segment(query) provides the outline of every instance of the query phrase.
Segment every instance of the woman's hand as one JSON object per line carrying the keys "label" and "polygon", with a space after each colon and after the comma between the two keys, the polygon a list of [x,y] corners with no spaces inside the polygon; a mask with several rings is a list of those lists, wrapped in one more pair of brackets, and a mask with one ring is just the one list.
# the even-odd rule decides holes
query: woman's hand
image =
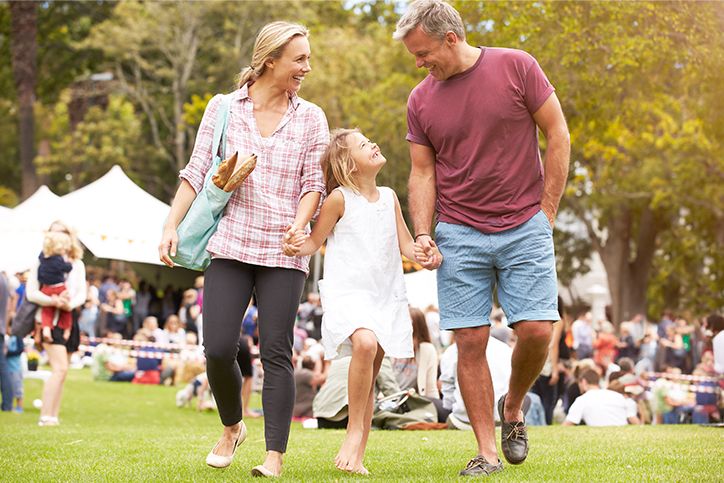
{"label": "woman's hand", "polygon": [[58,300],[57,307],[62,310],[65,311],[69,311],[71,310],[70,303],[70,296],[69,291],[65,290],[58,296]]}
{"label": "woman's hand", "polygon": [[176,228],[170,227],[164,227],[161,241],[159,247],[159,258],[164,264],[170,267],[175,267],[174,263],[169,256],[175,256],[178,242],[178,237]]}

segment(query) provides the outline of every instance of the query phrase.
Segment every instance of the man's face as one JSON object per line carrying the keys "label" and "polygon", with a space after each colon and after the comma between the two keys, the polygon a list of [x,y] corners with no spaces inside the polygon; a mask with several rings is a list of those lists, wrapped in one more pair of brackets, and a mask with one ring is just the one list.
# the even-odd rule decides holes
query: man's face
{"label": "man's face", "polygon": [[[442,40],[428,35],[418,26],[413,30],[402,40],[407,49],[415,58],[417,68],[426,68],[432,76],[438,80],[445,80],[454,74],[455,56],[453,46],[448,38]],[[452,33],[448,33],[449,38]]]}

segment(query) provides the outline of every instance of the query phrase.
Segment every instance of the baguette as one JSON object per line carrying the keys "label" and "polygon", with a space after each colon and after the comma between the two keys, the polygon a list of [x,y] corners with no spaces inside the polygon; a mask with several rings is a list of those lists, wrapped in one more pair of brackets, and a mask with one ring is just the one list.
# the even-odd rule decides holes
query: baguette
{"label": "baguette", "polygon": [[235,152],[231,157],[221,162],[216,173],[212,176],[212,181],[218,188],[223,190],[225,186],[232,174],[236,165],[238,157],[238,152]]}
{"label": "baguette", "polygon": [[233,191],[243,183],[243,182],[256,167],[257,159],[256,154],[252,154],[244,160],[241,164],[236,166],[236,169],[225,184],[223,189],[227,192]]}

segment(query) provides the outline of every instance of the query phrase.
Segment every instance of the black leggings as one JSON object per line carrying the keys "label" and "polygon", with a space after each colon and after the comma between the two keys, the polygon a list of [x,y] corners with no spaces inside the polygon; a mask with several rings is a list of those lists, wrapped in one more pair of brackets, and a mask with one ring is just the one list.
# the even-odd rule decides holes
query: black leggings
{"label": "black leggings", "polygon": [[295,387],[292,362],[293,328],[306,274],[300,270],[252,265],[226,259],[213,259],[205,274],[203,314],[203,330],[208,379],[217,404],[222,423],[226,426],[236,425],[242,418],[241,396],[242,376],[237,360],[238,344],[242,321],[253,290],[256,294],[259,322],[260,355],[264,372],[262,395],[264,415],[266,447],[267,451],[285,452],[287,444],[295,397]]}

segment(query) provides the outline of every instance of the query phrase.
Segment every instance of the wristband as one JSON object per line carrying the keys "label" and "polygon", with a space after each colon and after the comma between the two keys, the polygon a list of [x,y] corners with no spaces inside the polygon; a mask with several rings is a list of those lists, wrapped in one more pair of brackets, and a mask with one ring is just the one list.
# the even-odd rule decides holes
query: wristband
{"label": "wristband", "polygon": [[419,233],[421,234],[417,234],[414,238],[414,241],[417,241],[418,238],[422,236],[430,236],[430,234],[426,233]]}

